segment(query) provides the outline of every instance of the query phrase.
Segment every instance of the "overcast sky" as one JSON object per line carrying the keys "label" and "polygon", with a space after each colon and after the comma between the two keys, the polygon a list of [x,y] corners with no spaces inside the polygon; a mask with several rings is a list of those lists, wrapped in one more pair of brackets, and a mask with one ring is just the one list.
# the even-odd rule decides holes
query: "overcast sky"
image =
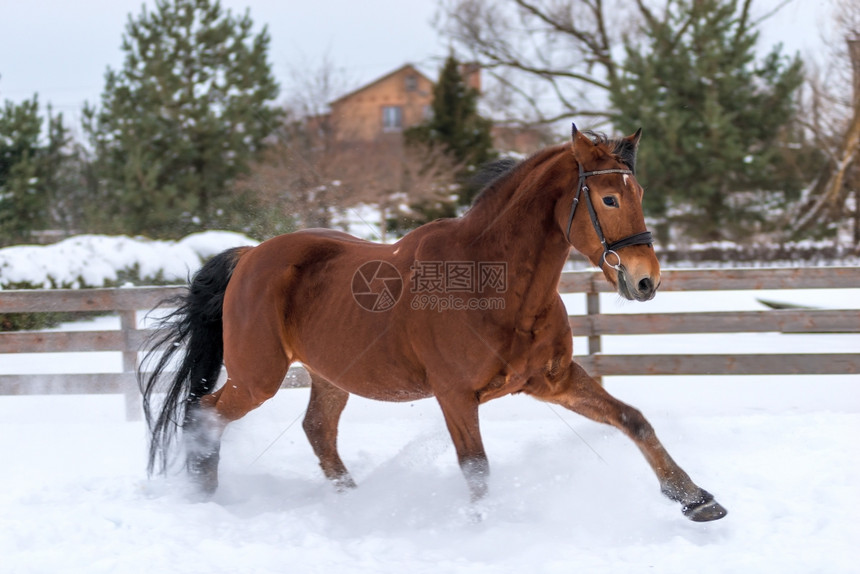
{"label": "overcast sky", "polygon": [[[437,0],[222,0],[222,5],[236,13],[248,8],[258,31],[266,23],[272,39],[270,57],[275,73],[283,87],[291,69],[315,66],[326,53],[336,67],[344,69],[347,80],[355,86],[384,74],[407,62],[416,63],[432,75],[447,52],[447,43],[437,35],[432,23],[437,7]],[[138,0],[0,0],[0,100],[20,101],[38,93],[41,104],[50,103],[70,119],[76,118],[83,101],[97,103],[104,84],[104,72],[108,66],[118,70],[122,66],[121,40],[129,13],[138,15],[144,2]],[[783,42],[790,52],[799,51],[804,55],[821,53],[821,35],[828,25],[826,2],[819,0],[791,0],[777,15],[766,22],[762,29],[762,45]],[[760,16],[782,0],[756,0],[756,11]],[[146,0],[147,5],[154,6],[154,0]]]}

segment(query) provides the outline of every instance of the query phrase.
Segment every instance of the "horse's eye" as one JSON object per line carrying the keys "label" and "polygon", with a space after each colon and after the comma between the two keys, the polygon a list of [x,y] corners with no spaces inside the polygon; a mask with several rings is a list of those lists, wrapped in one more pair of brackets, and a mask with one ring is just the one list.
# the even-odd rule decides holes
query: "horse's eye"
{"label": "horse's eye", "polygon": [[603,202],[606,206],[613,207],[618,207],[619,205],[617,199],[613,196],[606,196],[602,198]]}

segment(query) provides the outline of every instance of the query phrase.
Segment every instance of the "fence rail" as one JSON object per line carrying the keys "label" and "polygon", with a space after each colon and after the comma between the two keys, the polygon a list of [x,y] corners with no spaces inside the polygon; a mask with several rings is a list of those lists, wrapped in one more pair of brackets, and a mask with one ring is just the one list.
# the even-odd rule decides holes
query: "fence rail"
{"label": "fence rail", "polygon": [[[599,294],[613,291],[600,272],[575,272],[562,274],[559,291],[563,293],[586,293],[587,314],[569,317],[574,335],[588,336],[588,354],[576,359],[588,371],[597,377],[620,375],[666,375],[851,374],[860,373],[860,347],[857,353],[767,354],[608,355],[602,353],[601,335],[742,333],[860,333],[860,310],[802,309],[776,309],[765,311],[614,314],[601,314]],[[666,270],[662,274],[661,291],[695,291],[829,289],[860,288],[860,267],[826,267],[822,268],[765,268],[743,269]]]}
{"label": "fence rail", "polygon": [[[705,333],[860,333],[860,310],[783,309],[763,311],[725,312],[655,313],[617,315],[601,313],[599,294],[613,291],[600,272],[578,271],[563,273],[559,287],[561,293],[583,293],[586,297],[586,314],[570,316],[570,323],[575,335],[588,337],[588,354],[575,359],[597,377],[617,375],[746,374],[860,374],[860,349],[855,353],[784,354],[609,355],[601,352],[602,337],[608,335],[684,334]],[[165,298],[183,292],[181,287],[142,287],[108,289],[0,291],[0,313],[62,311],[115,312],[120,316],[120,330],[65,332],[20,332],[0,333],[0,353],[27,353],[119,351],[123,357],[121,373],[57,375],[0,375],[0,394],[90,394],[121,393],[126,396],[127,417],[139,418],[139,395],[133,374],[138,355],[151,331],[138,329],[137,312],[151,309]],[[674,270],[663,271],[661,291],[708,291],[776,289],[860,288],[860,267],[829,268]],[[306,383],[307,377],[293,371],[285,385],[298,386]]]}
{"label": "fence rail", "polygon": [[152,309],[165,298],[183,292],[181,287],[143,287],[72,290],[32,290],[0,291],[0,313],[63,312],[116,312],[120,317],[120,330],[65,332],[16,332],[0,333],[0,353],[88,352],[117,351],[122,352],[122,373],[52,374],[0,375],[0,395],[77,394],[123,394],[125,398],[126,418],[133,421],[140,418],[140,397],[134,374],[139,352],[142,348],[150,331],[138,329],[137,311]]}

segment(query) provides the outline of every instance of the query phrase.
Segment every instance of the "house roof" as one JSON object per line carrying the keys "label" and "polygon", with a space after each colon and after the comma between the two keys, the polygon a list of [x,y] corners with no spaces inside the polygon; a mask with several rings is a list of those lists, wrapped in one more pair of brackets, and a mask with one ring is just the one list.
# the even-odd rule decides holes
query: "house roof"
{"label": "house roof", "polygon": [[366,90],[374,86],[407,69],[412,71],[432,84],[435,83],[411,63],[407,63],[402,66],[356,89],[332,101],[329,105],[333,106],[340,102],[350,98],[361,92]]}

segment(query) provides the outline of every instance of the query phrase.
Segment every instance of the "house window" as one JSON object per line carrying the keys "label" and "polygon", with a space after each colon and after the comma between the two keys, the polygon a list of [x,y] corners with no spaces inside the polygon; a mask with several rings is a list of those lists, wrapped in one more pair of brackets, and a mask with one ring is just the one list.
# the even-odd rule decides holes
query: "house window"
{"label": "house window", "polygon": [[382,109],[382,115],[383,131],[400,131],[402,128],[402,108],[399,106],[384,106]]}
{"label": "house window", "polygon": [[418,85],[418,81],[417,77],[412,75],[405,76],[405,87],[406,91],[413,91],[417,90]]}

